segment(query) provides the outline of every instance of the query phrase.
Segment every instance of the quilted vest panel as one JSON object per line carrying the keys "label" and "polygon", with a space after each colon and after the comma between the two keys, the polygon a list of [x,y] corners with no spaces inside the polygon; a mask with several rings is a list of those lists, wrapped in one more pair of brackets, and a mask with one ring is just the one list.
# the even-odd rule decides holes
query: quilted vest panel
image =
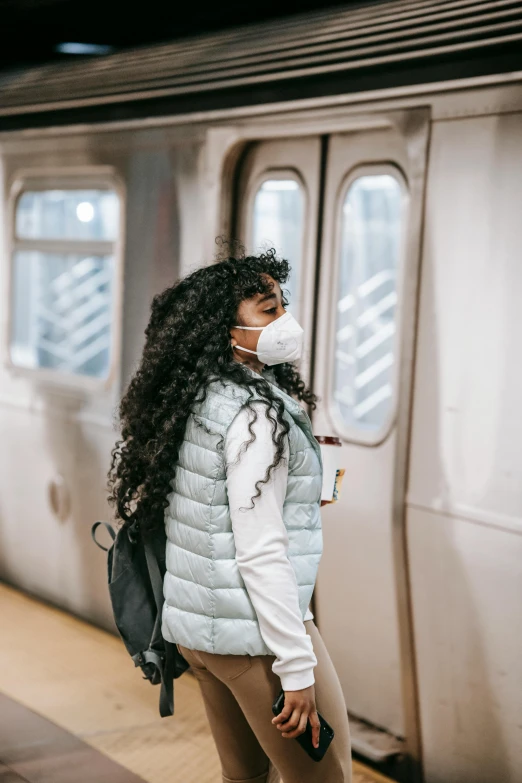
{"label": "quilted vest panel", "polygon": [[[248,398],[249,391],[231,382],[213,381],[203,402],[196,405],[188,420],[165,515],[167,542],[162,632],[165,639],[192,649],[222,654],[271,654],[260,633],[257,617],[236,563],[234,538],[228,504],[223,444],[228,428]],[[322,481],[322,465],[319,445],[313,436],[310,421],[306,413],[294,399],[272,383],[273,392],[284,401],[285,417],[289,424],[289,472],[283,516],[289,539],[288,556],[296,575],[301,613],[304,618],[314,588],[322,547],[320,500]]]}

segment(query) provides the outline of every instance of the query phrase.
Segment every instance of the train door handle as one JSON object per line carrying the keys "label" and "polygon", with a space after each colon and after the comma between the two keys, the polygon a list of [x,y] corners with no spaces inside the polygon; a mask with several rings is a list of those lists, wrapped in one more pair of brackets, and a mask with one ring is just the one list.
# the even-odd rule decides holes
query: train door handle
{"label": "train door handle", "polygon": [[63,477],[60,474],[49,482],[48,489],[48,498],[51,509],[55,516],[62,522],[66,520],[69,516],[71,507],[70,498],[70,494]]}

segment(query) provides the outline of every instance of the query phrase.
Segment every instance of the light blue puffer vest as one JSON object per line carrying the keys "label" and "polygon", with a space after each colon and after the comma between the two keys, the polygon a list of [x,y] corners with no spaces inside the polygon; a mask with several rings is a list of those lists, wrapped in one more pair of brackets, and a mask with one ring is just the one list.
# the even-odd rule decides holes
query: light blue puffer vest
{"label": "light blue puffer vest", "polygon": [[[271,654],[261,636],[256,615],[238,568],[227,497],[225,463],[222,446],[228,428],[250,395],[246,389],[230,382],[213,381],[209,386],[205,402],[197,404],[187,423],[165,516],[167,543],[162,632],[165,639],[192,649],[222,654]],[[283,515],[289,538],[288,556],[296,575],[301,613],[304,618],[314,587],[322,548],[320,501],[322,481],[322,465],[319,445],[313,436],[309,418],[299,404],[273,383],[273,390],[284,402],[286,419],[289,423],[289,475]],[[270,381],[270,370],[263,376]]]}

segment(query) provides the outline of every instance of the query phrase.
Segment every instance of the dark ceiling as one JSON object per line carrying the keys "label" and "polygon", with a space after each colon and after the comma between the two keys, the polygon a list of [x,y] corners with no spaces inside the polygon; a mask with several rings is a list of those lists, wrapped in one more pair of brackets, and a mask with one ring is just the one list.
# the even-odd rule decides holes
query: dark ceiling
{"label": "dark ceiling", "polygon": [[41,63],[78,55],[63,54],[57,50],[62,44],[73,43],[96,44],[117,49],[164,41],[189,35],[270,19],[274,19],[327,6],[351,6],[368,4],[359,0],[330,0],[322,3],[317,0],[220,0],[181,3],[174,1],[148,0],[134,3],[129,0],[0,0],[0,68]]}

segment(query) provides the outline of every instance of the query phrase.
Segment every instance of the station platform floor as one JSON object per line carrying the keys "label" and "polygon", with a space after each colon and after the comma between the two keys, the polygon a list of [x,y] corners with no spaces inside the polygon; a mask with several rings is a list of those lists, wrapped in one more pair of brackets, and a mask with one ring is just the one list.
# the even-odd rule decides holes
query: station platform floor
{"label": "station platform floor", "polygon": [[[142,679],[118,638],[48,605],[43,604],[8,586],[0,584],[0,783],[145,783],[217,783],[221,780],[219,763],[207,722],[197,683],[189,672],[177,680],[175,688],[175,716],[161,719],[158,712],[158,689]],[[354,761],[354,783],[392,783],[389,779]]]}

